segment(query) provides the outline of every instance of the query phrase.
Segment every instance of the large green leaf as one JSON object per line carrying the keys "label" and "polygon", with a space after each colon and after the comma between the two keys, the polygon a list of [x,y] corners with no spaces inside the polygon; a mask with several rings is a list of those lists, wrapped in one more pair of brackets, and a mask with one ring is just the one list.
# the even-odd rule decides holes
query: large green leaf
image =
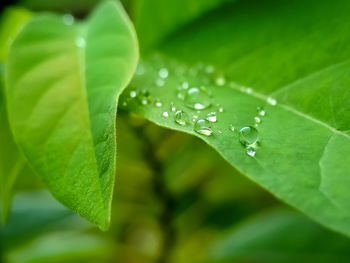
{"label": "large green leaf", "polygon": [[325,263],[342,262],[346,262],[349,257],[350,239],[325,229],[297,213],[283,209],[276,209],[256,216],[236,226],[216,242],[213,247],[211,255],[212,262],[259,262],[263,263],[296,262],[321,262]]}
{"label": "large green leaf", "polygon": [[85,23],[71,24],[71,19],[50,14],[39,15],[28,23],[15,40],[10,50],[6,69],[7,99],[10,123],[16,140],[28,160],[36,172],[43,178],[53,195],[65,205],[105,230],[109,226],[110,210],[115,172],[116,141],[115,121],[118,96],[128,83],[133,74],[138,57],[137,40],[132,26],[121,5],[112,1],[101,3]]}
{"label": "large green leaf", "polygon": [[[350,235],[350,196],[349,192],[350,150],[349,122],[350,112],[350,65],[348,61],[350,53],[350,21],[348,17],[350,2],[325,0],[321,2],[314,0],[303,1],[299,0],[291,1],[254,0],[236,2],[206,16],[173,37],[162,48],[163,56],[147,59],[140,68],[132,86],[140,93],[140,100],[130,99],[129,94],[131,89],[124,93],[124,107],[143,115],[150,120],[160,125],[199,136],[218,151],[224,158],[241,172],[289,204],[293,205],[319,222],[333,229]],[[186,107],[184,100],[177,98],[176,94],[181,81],[188,81],[190,88],[204,85],[207,93],[211,94],[211,107],[198,112]],[[260,117],[263,121],[258,126],[259,144],[254,157],[249,156],[240,141],[237,130],[248,125],[254,126],[254,117]],[[212,111],[217,112],[217,123],[212,124],[213,134],[209,136],[201,135],[194,131],[192,118],[195,114],[204,119]],[[169,110],[171,103],[188,114],[190,121],[183,126],[174,122],[174,112]],[[146,89],[150,94],[150,99],[160,99],[163,105],[154,106],[153,102],[143,106],[145,94],[141,89]],[[202,69],[202,65],[192,66],[200,61],[214,65],[217,71],[210,74],[211,68]],[[266,117],[258,116],[257,107],[265,107]],[[163,80],[158,76],[160,69],[165,67],[170,72],[167,78],[164,68],[161,73]],[[161,116],[164,111],[170,113],[168,118]],[[272,105],[274,101],[269,96],[277,98],[277,105]],[[236,128],[236,132],[231,131],[230,124]],[[218,112],[221,106],[224,112]],[[170,57],[176,57],[176,62]]]}

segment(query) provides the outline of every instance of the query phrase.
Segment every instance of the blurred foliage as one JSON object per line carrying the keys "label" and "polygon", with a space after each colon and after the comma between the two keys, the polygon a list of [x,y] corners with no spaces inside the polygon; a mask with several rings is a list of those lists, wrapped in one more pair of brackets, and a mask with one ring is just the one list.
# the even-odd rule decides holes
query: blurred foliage
{"label": "blurred foliage", "polygon": [[[15,186],[17,192],[7,225],[2,225],[0,229],[0,262],[14,263],[57,262],[99,262],[142,263],[159,262],[194,263],[219,262],[252,263],[316,262],[345,263],[350,257],[350,239],[326,229],[283,205],[270,194],[242,176],[202,141],[189,135],[160,128],[138,117],[121,111],[117,120],[118,145],[116,182],[112,211],[112,224],[109,232],[102,232],[61,205],[42,189],[42,183],[29,170],[19,177]],[[209,9],[219,6],[223,1],[182,1],[130,0],[124,1],[136,25],[143,49],[158,43],[165,37]],[[46,10],[64,13],[68,12],[82,18],[96,5],[97,0],[62,1],[22,0],[16,4],[32,10]]]}

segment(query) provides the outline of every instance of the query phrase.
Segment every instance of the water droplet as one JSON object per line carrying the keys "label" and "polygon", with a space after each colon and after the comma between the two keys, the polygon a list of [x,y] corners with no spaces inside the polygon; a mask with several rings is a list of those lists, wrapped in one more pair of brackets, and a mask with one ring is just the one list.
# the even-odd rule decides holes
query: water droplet
{"label": "water droplet", "polygon": [[214,66],[210,65],[208,65],[207,67],[206,65],[205,72],[209,74],[210,74],[214,72],[215,70]]}
{"label": "water droplet", "polygon": [[160,69],[158,74],[160,78],[165,79],[168,77],[169,73],[167,69],[166,68],[162,68]]}
{"label": "water droplet", "polygon": [[189,83],[185,81],[185,83],[184,81],[181,85],[181,88],[186,90],[187,89],[189,88]]}
{"label": "water droplet", "polygon": [[175,112],[176,111],[176,107],[173,106],[170,108],[172,112]]}
{"label": "water droplet", "polygon": [[188,120],[188,115],[184,111],[180,110],[176,112],[174,116],[174,119],[176,123],[183,126],[187,124]]}
{"label": "water droplet", "polygon": [[207,116],[207,118],[206,119],[211,122],[216,122],[217,121],[217,117],[215,112],[210,112]]}
{"label": "water droplet", "polygon": [[164,79],[160,79],[160,78],[156,80],[156,86],[161,87],[163,87],[165,83]]}
{"label": "water droplet", "polygon": [[148,90],[142,90],[138,97],[139,100],[142,105],[146,105],[149,104],[150,100],[150,94]]}
{"label": "water droplet", "polygon": [[249,156],[254,157],[256,153],[256,149],[254,147],[250,147],[250,146],[246,148],[246,152]]}
{"label": "water droplet", "polygon": [[194,125],[194,131],[202,135],[209,136],[212,134],[211,125],[211,124],[208,120],[202,119],[200,119],[196,121]]}
{"label": "water droplet", "polygon": [[167,118],[169,117],[169,113],[167,112],[163,112],[162,115],[162,117]]}
{"label": "water droplet", "polygon": [[130,98],[135,98],[137,96],[137,92],[133,90],[132,92],[131,90],[129,94]]}
{"label": "water droplet", "polygon": [[229,128],[233,133],[235,130],[235,126],[232,124],[231,125],[230,123]]}
{"label": "water droplet", "polygon": [[258,114],[263,117],[263,115],[264,117],[266,113],[264,109],[262,108],[264,107],[258,107],[257,110]]}
{"label": "water droplet", "polygon": [[277,104],[277,100],[271,97],[268,97],[266,101],[268,101],[266,102],[273,106],[275,106]]}
{"label": "water droplet", "polygon": [[253,127],[249,126],[247,126],[240,129],[240,141],[243,145],[248,146],[255,145],[253,144],[257,143],[259,134],[257,129]]}
{"label": "water droplet", "polygon": [[256,124],[260,124],[262,122],[261,118],[256,116],[255,118],[254,116],[254,121]]}
{"label": "water droplet", "polygon": [[222,134],[222,131],[220,130],[217,131],[219,132],[217,133]]}
{"label": "water droplet", "polygon": [[221,86],[225,85],[226,81],[224,77],[217,77],[215,81],[216,85]]}
{"label": "water droplet", "polygon": [[246,90],[245,90],[247,94],[251,94],[253,91],[253,89],[251,88],[246,88]]}
{"label": "water droplet", "polygon": [[85,39],[82,37],[78,37],[75,39],[75,43],[77,47],[84,48],[86,44]]}
{"label": "water droplet", "polygon": [[73,25],[74,21],[74,19],[73,15],[69,14],[64,14],[62,17],[63,23],[68,26]]}
{"label": "water droplet", "polygon": [[184,101],[186,106],[192,109],[197,110],[202,110],[208,108],[211,104],[211,99],[208,93],[201,89],[195,87],[187,90],[184,96]]}
{"label": "water droplet", "polygon": [[224,110],[221,106],[218,110],[218,111],[222,113]]}
{"label": "water droplet", "polygon": [[160,106],[161,108],[163,104],[162,103],[159,99],[156,99],[154,103],[155,106],[159,108]]}

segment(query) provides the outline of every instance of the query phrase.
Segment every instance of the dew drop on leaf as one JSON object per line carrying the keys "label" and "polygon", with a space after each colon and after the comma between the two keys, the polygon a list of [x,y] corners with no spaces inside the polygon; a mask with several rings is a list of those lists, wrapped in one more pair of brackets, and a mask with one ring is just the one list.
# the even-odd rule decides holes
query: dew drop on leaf
{"label": "dew drop on leaf", "polygon": [[137,92],[133,90],[132,92],[131,90],[129,94],[130,98],[135,98],[137,96]]}
{"label": "dew drop on leaf", "polygon": [[189,118],[187,113],[181,110],[180,110],[176,112],[174,116],[174,121],[178,124],[183,126],[187,124]]}
{"label": "dew drop on leaf", "polygon": [[183,82],[182,83],[180,87],[185,90],[189,88],[189,83],[185,81]]}
{"label": "dew drop on leaf", "polygon": [[138,98],[139,102],[143,105],[146,105],[150,103],[150,94],[148,90],[142,90],[141,94],[140,92]]}
{"label": "dew drop on leaf", "polygon": [[157,99],[154,101],[154,105],[159,108],[160,106],[161,108],[163,104],[162,103],[159,99]]}
{"label": "dew drop on leaf", "polygon": [[246,152],[249,156],[254,157],[256,153],[256,149],[253,147],[248,146],[246,149]]}
{"label": "dew drop on leaf", "polygon": [[265,116],[266,113],[264,109],[262,108],[264,107],[257,107],[257,109],[258,115],[263,116],[261,117]]}
{"label": "dew drop on leaf", "polygon": [[196,121],[194,125],[194,131],[197,133],[202,135],[209,136],[212,134],[211,124],[208,120],[202,119],[200,119]]}
{"label": "dew drop on leaf", "polygon": [[256,116],[255,118],[254,116],[254,121],[256,124],[260,124],[262,122],[261,118]]}
{"label": "dew drop on leaf", "polygon": [[165,79],[168,77],[169,73],[167,69],[166,68],[162,68],[160,69],[158,74],[160,78]]}
{"label": "dew drop on leaf", "polygon": [[225,85],[226,81],[224,77],[217,77],[215,81],[216,85],[221,86]]}
{"label": "dew drop on leaf", "polygon": [[251,88],[246,88],[245,92],[248,94],[251,94],[253,91],[253,89]]}
{"label": "dew drop on leaf", "polygon": [[184,96],[184,101],[186,106],[192,109],[197,110],[202,110],[207,108],[211,106],[211,99],[208,93],[205,91],[196,87],[187,90]]}
{"label": "dew drop on leaf", "polygon": [[165,83],[164,79],[163,79],[160,78],[156,80],[156,86],[161,87],[163,87]]}
{"label": "dew drop on leaf", "polygon": [[214,66],[210,65],[209,65],[205,67],[205,72],[209,74],[213,73],[215,70]]}
{"label": "dew drop on leaf", "polygon": [[217,121],[217,117],[215,112],[210,112],[207,116],[207,118],[206,119],[211,122],[216,122]]}
{"label": "dew drop on leaf", "polygon": [[69,14],[65,14],[62,16],[62,20],[64,24],[68,26],[73,25],[74,21],[75,20],[73,15]]}
{"label": "dew drop on leaf", "polygon": [[256,128],[249,126],[247,126],[240,129],[240,141],[243,145],[248,146],[255,145],[253,144],[257,143],[259,135],[258,131]]}
{"label": "dew drop on leaf", "polygon": [[163,112],[162,115],[162,117],[167,118],[169,117],[169,113],[167,112]]}
{"label": "dew drop on leaf", "polygon": [[80,48],[84,48],[86,44],[85,39],[82,37],[77,37],[75,40],[75,42],[76,46]]}
{"label": "dew drop on leaf", "polygon": [[271,97],[268,97],[266,101],[268,101],[266,102],[273,106],[275,106],[277,104],[277,100]]}
{"label": "dew drop on leaf", "polygon": [[235,130],[235,126],[232,124],[231,125],[230,123],[229,128],[233,133]]}

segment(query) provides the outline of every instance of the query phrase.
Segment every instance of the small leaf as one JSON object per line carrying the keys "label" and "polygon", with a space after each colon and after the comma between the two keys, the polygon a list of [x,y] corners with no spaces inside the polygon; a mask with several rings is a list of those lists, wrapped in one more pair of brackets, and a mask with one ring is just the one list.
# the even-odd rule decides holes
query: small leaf
{"label": "small leaf", "polygon": [[128,83],[133,74],[138,57],[137,42],[134,30],[120,3],[106,1],[99,6],[85,23],[65,24],[61,16],[49,14],[38,15],[29,22],[15,40],[10,50],[6,69],[7,99],[10,123],[16,140],[32,167],[44,180],[53,195],[62,203],[97,225],[102,229],[107,229],[110,218],[110,207],[113,189],[115,172],[116,142],[115,119],[118,96]]}
{"label": "small leaf", "polygon": [[[150,99],[156,99],[162,102],[163,107],[153,107],[151,103],[143,106],[128,96],[130,90],[124,93],[125,107],[160,125],[192,134],[201,138],[214,148],[231,164],[244,174],[289,204],[294,206],[319,222],[337,231],[350,235],[350,197],[349,193],[350,149],[350,89],[350,65],[348,61],[350,53],[349,19],[347,10],[350,6],[348,1],[299,1],[262,1],[255,0],[234,3],[209,14],[169,39],[161,48],[163,56],[155,56],[140,65],[140,70],[131,87],[138,94],[147,88]],[[188,113],[190,122],[185,125],[178,125],[174,120],[174,114],[170,106]],[[199,119],[205,120],[211,112],[216,112],[216,122],[201,121],[200,129],[194,129],[194,122]],[[168,72],[166,79],[160,76],[160,70]],[[238,130],[248,127],[241,136]]]}

